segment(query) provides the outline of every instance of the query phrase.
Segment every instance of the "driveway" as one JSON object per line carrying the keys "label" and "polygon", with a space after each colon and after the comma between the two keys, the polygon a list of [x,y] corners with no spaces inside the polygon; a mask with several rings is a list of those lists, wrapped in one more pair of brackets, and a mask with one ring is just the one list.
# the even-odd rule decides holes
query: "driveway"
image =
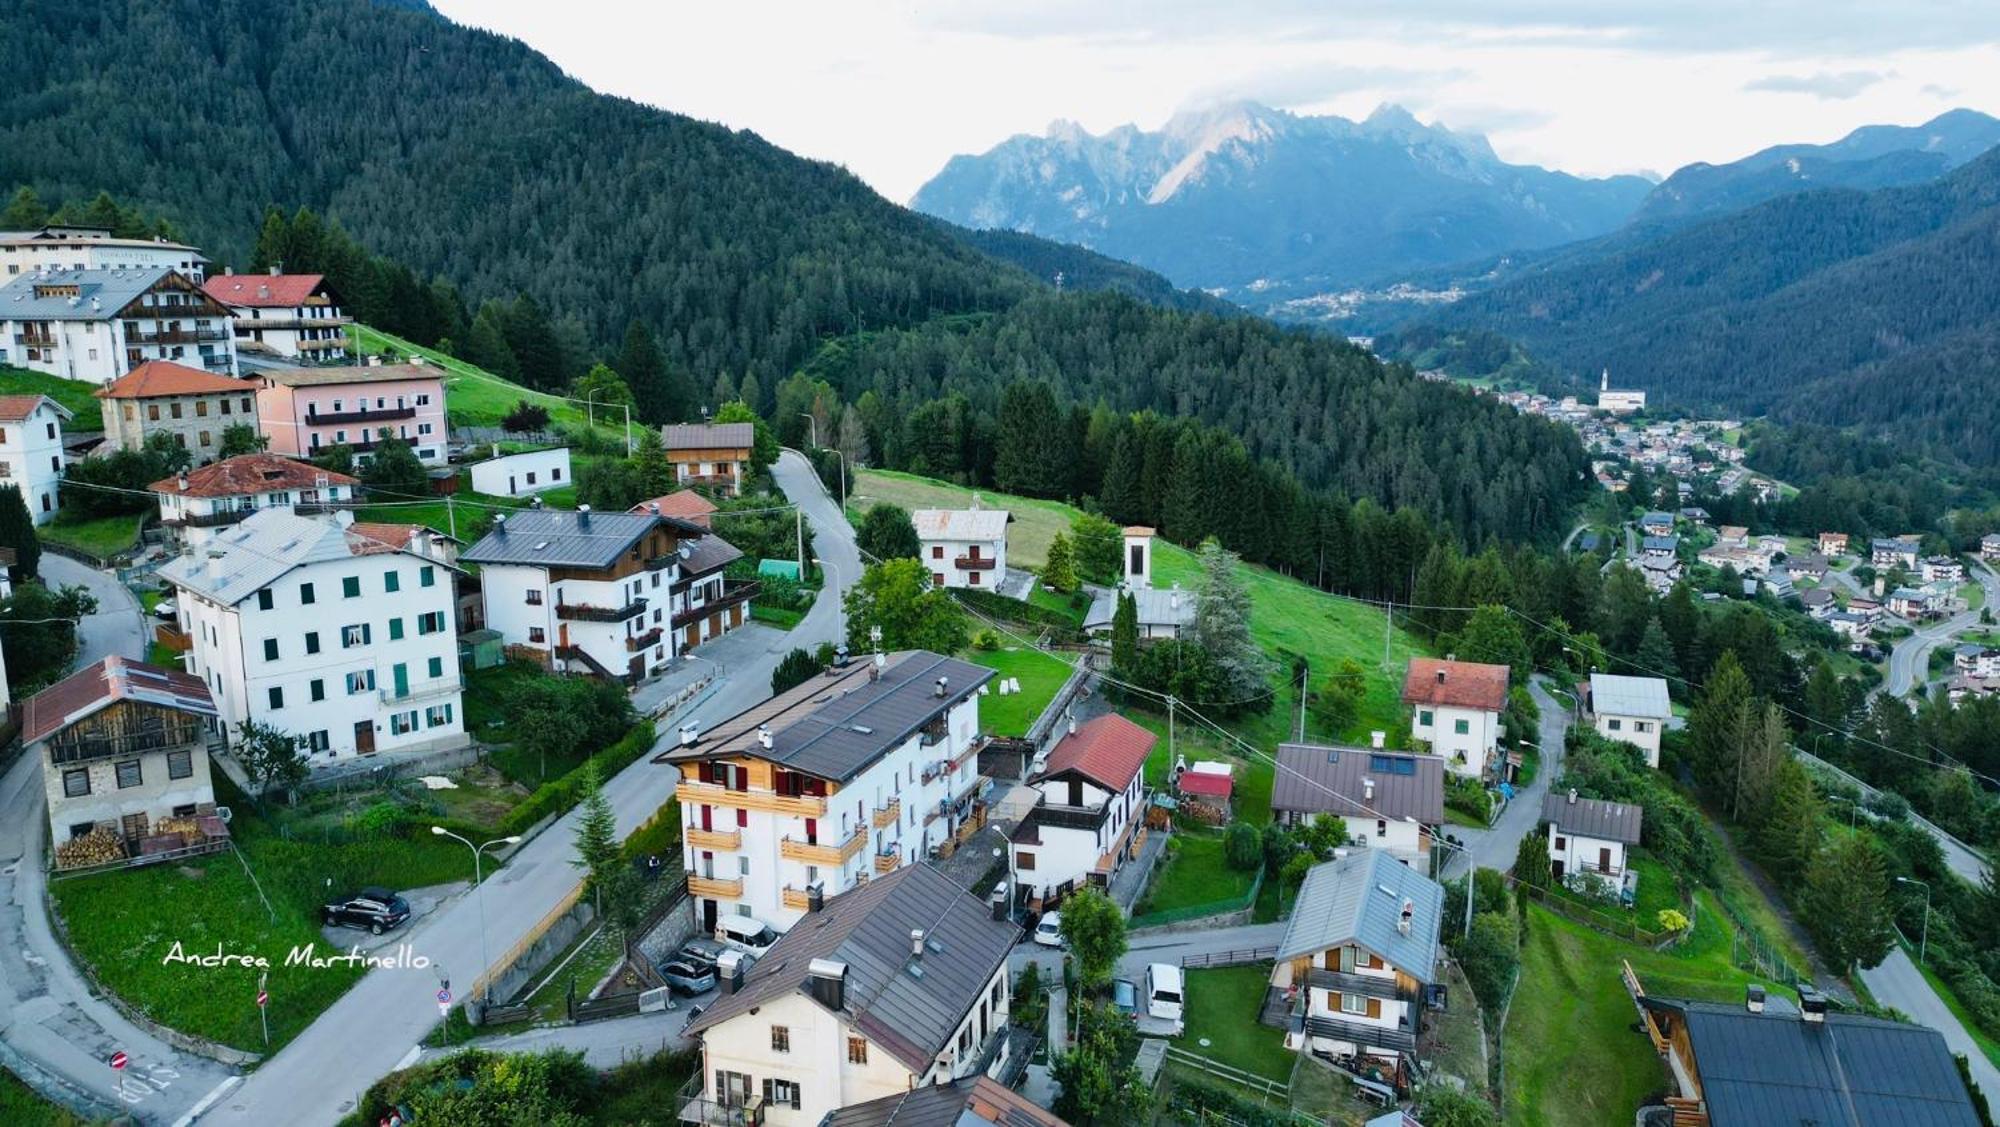
{"label": "driveway", "polygon": [[[451,903],[409,931],[405,941],[434,964],[428,969],[378,969],[371,972],[305,1031],[201,1117],[202,1124],[331,1124],[352,1109],[359,1093],[378,1078],[416,1058],[419,1043],[440,1020],[435,996],[440,973],[449,976],[456,997],[468,990],[483,969],[477,892]],[[660,748],[668,746],[679,723],[713,724],[769,696],[771,674],[785,649],[839,639],[845,633],[841,596],[861,570],[852,531],[800,456],[787,450],[772,472],[780,489],[804,510],[816,529],[813,548],[828,572],[828,587],[786,642],[731,663],[713,691],[684,713],[662,721]],[[521,847],[507,866],[490,877],[486,907],[487,948],[504,953],[526,936],[579,881],[572,864],[577,817],[575,810]],[[670,798],[678,779],[675,770],[643,758],[607,782],[605,789],[621,834],[630,834]],[[676,1026],[670,1013],[665,1029]]]}
{"label": "driveway", "polygon": [[1492,826],[1484,830],[1448,825],[1443,832],[1454,834],[1467,844],[1465,851],[1453,851],[1440,871],[1441,876],[1463,875],[1463,859],[1468,852],[1476,867],[1507,871],[1512,868],[1521,838],[1536,830],[1544,797],[1561,768],[1564,743],[1572,712],[1566,690],[1560,698],[1547,690],[1547,678],[1539,677],[1530,680],[1530,691],[1540,711],[1538,737],[1541,759],[1533,781],[1518,791]]}
{"label": "driveway", "polygon": [[1967,1056],[1973,1081],[1989,1101],[2000,1101],[2000,1072],[1984,1054],[1972,1036],[1950,1011],[1904,950],[1898,945],[1878,967],[1860,971],[1861,977],[1878,1002],[1901,1011],[1917,1023],[1937,1030],[1942,1033],[1951,1051]]}
{"label": "driveway", "polygon": [[136,660],[143,660],[148,650],[141,606],[128,589],[113,576],[80,562],[47,551],[41,557],[40,568],[43,582],[51,588],[79,585],[86,586],[98,601],[98,611],[79,622],[79,667],[91,664],[115,653]]}

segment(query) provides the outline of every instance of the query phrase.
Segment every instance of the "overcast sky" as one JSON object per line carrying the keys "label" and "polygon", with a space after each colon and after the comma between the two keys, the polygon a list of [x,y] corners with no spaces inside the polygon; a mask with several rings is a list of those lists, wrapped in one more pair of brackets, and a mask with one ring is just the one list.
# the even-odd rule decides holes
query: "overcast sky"
{"label": "overcast sky", "polygon": [[1665,173],[1694,160],[1729,161],[1772,143],[1833,140],[1860,123],[1914,124],[1959,105],[2000,115],[2000,4],[1989,0],[1683,0],[1674,4],[1613,0],[1419,0],[1358,4],[1321,0],[787,0],[667,0],[432,0],[448,18],[520,38],[595,89],[755,132],[794,152],[843,164],[893,200],[903,202],[954,153],[984,151],[1014,133],[1038,133],[1061,117],[1098,132],[1129,122],[1154,130],[1178,110],[1242,96],[1296,111],[1362,116],[1380,102],[1399,102],[1426,120],[1486,133],[1502,157],[1590,175],[1635,171]]}

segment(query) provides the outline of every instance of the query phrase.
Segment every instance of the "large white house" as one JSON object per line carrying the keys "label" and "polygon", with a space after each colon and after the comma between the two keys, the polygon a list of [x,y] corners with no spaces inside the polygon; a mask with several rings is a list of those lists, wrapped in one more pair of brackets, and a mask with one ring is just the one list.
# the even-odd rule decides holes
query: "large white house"
{"label": "large white house", "polygon": [[315,505],[352,500],[359,479],[275,454],[259,452],[224,459],[151,484],[149,488],[158,497],[161,523],[189,548],[203,549],[219,530],[239,523],[258,511],[275,508],[290,510],[297,505]]}
{"label": "large white house", "polygon": [[305,737],[315,763],[379,752],[461,746],[466,743],[458,666],[454,568],[431,555],[421,534],[391,543],[348,528],[347,513],[319,519],[269,507],[218,533],[204,548],[165,564],[158,576],[175,588],[176,626],[187,647],[187,669],[208,684],[232,746],[242,720],[253,720]]}
{"label": "large white house", "polygon": [[1382,1062],[1402,1080],[1408,1078],[1425,1010],[1422,995],[1436,978],[1444,892],[1439,884],[1381,850],[1363,850],[1310,868],[1301,886],[1287,930],[1277,949],[1263,1021],[1284,1027],[1287,1047],[1333,1056],[1364,1055]]}
{"label": "large white house", "polygon": [[815,1127],[838,1109],[972,1079],[1004,1068],[1011,1001],[1007,958],[1020,929],[993,917],[986,904],[925,863],[901,868],[833,898],[788,933],[737,982],[726,976],[722,995],[686,1027],[701,1042],[700,1096],[668,1114],[699,1123]]}
{"label": "large white house", "polygon": [[1347,747],[1281,743],[1271,802],[1273,819],[1283,825],[1303,826],[1320,817],[1338,817],[1346,824],[1348,845],[1384,850],[1403,862],[1426,866],[1434,833],[1444,820],[1444,760],[1436,755]]}
{"label": "large white house", "polygon": [[1672,715],[1669,688],[1665,679],[1592,673],[1586,688],[1586,704],[1595,729],[1601,736],[1635,745],[1643,751],[1649,767],[1658,768],[1662,733]]}
{"label": "large white house", "polygon": [[1501,717],[1507,707],[1510,673],[1508,666],[1459,661],[1450,659],[1415,658],[1411,659],[1401,699],[1413,709],[1411,736],[1445,759],[1447,770],[1476,779],[1485,775],[1493,763],[1501,734]]}
{"label": "large white house", "polygon": [[0,485],[11,485],[18,489],[36,525],[52,520],[60,503],[60,489],[64,452],[61,426],[73,415],[53,398],[41,395],[0,395]]}
{"label": "large white house", "polygon": [[319,362],[344,360],[348,355],[347,328],[353,319],[346,315],[321,274],[281,274],[275,266],[268,274],[237,275],[229,272],[205,280],[203,288],[209,295],[229,308],[233,315],[236,341],[240,349],[284,358]]}
{"label": "large white house", "polygon": [[161,238],[120,238],[108,228],[74,225],[46,225],[37,229],[0,232],[0,267],[4,267],[4,278],[41,271],[98,269],[135,270],[158,268],[172,269],[199,283],[204,276],[207,261],[195,248]]}
{"label": "large white house", "polygon": [[1580,797],[1573,787],[1564,794],[1552,791],[1545,796],[1540,817],[1547,824],[1548,846],[1554,878],[1572,884],[1580,873],[1596,874],[1616,887],[1624,884],[1628,870],[1628,849],[1640,843],[1643,813],[1638,805]]}
{"label": "large white house", "polygon": [[920,509],[910,515],[920,543],[920,558],[931,573],[934,587],[995,589],[1006,572],[1006,527],[1012,518],[1007,511],[976,508],[965,510]]}
{"label": "large white house", "polygon": [[984,824],[977,689],[995,674],[983,667],[920,650],[854,661],[794,687],[706,731],[684,730],[671,759],[683,772],[679,787],[686,868],[703,929],[713,930],[722,915],[751,916],[783,931],[813,907],[871,879],[955,848]]}
{"label": "large white house", "polygon": [[1044,766],[1027,782],[1038,794],[1036,802],[1012,833],[1012,871],[1017,899],[1026,899],[1031,909],[1040,911],[1087,884],[1106,887],[1114,874],[1143,843],[1143,765],[1157,742],[1155,734],[1118,714],[1105,714],[1069,730],[1051,751]]}
{"label": "large white house", "polygon": [[153,267],[142,269],[95,268],[37,271],[11,279],[0,291],[0,362],[67,378],[105,385],[149,360],[171,360],[227,376],[237,375],[235,345],[229,310],[205,294],[196,282],[173,268]]}

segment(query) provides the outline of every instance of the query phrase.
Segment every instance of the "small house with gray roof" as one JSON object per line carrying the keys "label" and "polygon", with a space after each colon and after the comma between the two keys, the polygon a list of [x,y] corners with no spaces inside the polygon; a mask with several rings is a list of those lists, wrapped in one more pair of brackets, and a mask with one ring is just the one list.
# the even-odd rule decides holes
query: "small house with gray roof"
{"label": "small house with gray roof", "polygon": [[1386,850],[1399,860],[1427,867],[1434,833],[1444,820],[1444,761],[1437,755],[1369,748],[1286,743],[1279,746],[1271,803],[1274,821],[1300,827],[1322,816],[1340,818],[1345,824],[1350,846]]}
{"label": "small house with gray roof", "polygon": [[1277,949],[1262,1021],[1286,1029],[1286,1047],[1340,1057],[1367,1057],[1407,1087],[1414,1062],[1427,988],[1436,980],[1444,890],[1438,883],[1382,850],[1356,851],[1310,869],[1300,887],[1289,925]]}
{"label": "small house with gray roof", "polygon": [[1596,732],[1606,738],[1633,744],[1641,749],[1649,767],[1658,768],[1662,734],[1672,715],[1669,686],[1663,678],[1593,673],[1584,687],[1583,697]]}
{"label": "small house with gray roof", "polygon": [[920,556],[937,588],[995,589],[1007,571],[1007,526],[1013,519],[1008,511],[983,508],[975,497],[972,508],[963,510],[921,509],[911,512],[911,520],[920,544]]}
{"label": "small house with gray roof", "polygon": [[1601,879],[1620,891],[1636,884],[1636,875],[1630,872],[1627,851],[1640,843],[1644,810],[1639,805],[1582,797],[1572,788],[1565,793],[1551,792],[1544,796],[1541,816],[1546,825],[1553,878],[1573,886],[1591,879]]}
{"label": "small house with gray roof", "polygon": [[752,472],[755,443],[755,424],[747,422],[732,423],[673,424],[662,427],[663,444],[668,461],[674,468],[677,482],[683,487],[703,486],[725,496],[741,495],[744,479]]}
{"label": "small house with gray roof", "polygon": [[725,968],[723,995],[688,1025],[687,1033],[699,1039],[703,1059],[698,1091],[689,1091],[679,1113],[683,1121],[811,1127],[840,1109],[974,1079],[1004,1069],[1011,1002],[1007,958],[1021,931],[931,866],[921,863],[899,869],[828,900],[803,918],[737,981]]}
{"label": "small house with gray roof", "polygon": [[170,360],[214,374],[237,376],[235,341],[230,310],[206,294],[190,276],[167,266],[116,268],[43,268],[11,278],[0,290],[0,363],[104,386],[147,361]]}

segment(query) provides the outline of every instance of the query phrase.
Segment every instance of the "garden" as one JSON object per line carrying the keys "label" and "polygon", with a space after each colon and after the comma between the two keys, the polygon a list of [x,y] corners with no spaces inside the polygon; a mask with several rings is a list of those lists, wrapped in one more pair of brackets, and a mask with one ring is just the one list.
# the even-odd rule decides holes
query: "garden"
{"label": "garden", "polygon": [[[982,729],[995,736],[1020,737],[1025,735],[1072,673],[1065,656],[1013,644],[996,636],[989,639],[992,649],[978,644],[964,655],[966,661],[994,670],[996,675],[979,701],[979,714]],[[998,685],[1009,678],[1020,682],[1020,691],[1003,694]]]}

